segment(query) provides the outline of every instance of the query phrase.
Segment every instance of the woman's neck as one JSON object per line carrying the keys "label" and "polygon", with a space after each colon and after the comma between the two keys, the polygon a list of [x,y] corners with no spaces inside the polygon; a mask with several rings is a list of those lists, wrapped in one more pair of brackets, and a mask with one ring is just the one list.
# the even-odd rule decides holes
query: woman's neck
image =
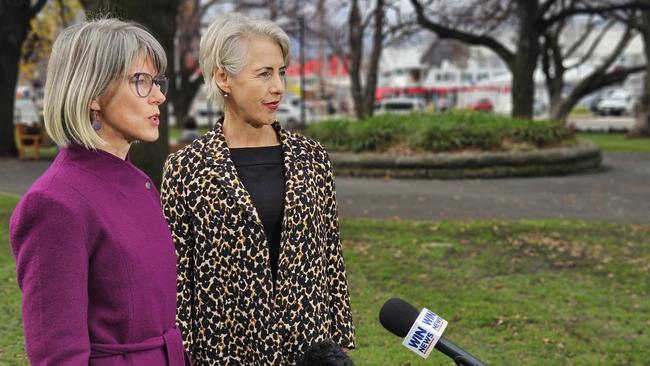
{"label": "woman's neck", "polygon": [[227,110],[224,116],[223,131],[227,144],[229,148],[252,147],[271,146],[280,144],[279,138],[273,126],[269,125],[263,125],[255,126],[246,122],[231,112]]}
{"label": "woman's neck", "polygon": [[104,144],[97,146],[97,148],[113,155],[123,160],[125,160],[130,148],[130,143],[125,141],[121,144]]}

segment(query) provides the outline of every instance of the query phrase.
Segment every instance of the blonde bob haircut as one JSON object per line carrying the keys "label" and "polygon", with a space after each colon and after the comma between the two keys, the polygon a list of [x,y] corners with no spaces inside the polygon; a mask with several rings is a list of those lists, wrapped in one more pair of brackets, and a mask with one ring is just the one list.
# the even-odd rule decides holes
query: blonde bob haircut
{"label": "blonde bob haircut", "polygon": [[223,92],[217,85],[213,77],[214,70],[220,70],[231,76],[237,76],[248,62],[247,55],[247,46],[253,36],[267,37],[278,44],[281,49],[285,65],[288,66],[290,61],[290,41],[288,36],[278,25],[271,21],[260,19],[253,19],[237,13],[229,13],[213,22],[201,39],[199,60],[206,85],[207,97],[223,109],[226,109]]}
{"label": "blonde bob haircut", "polygon": [[55,41],[48,64],[44,95],[44,118],[46,130],[56,144],[60,146],[72,143],[82,144],[88,148],[95,149],[104,142],[91,125],[91,103],[109,91],[112,82],[120,82],[128,78],[128,72],[134,59],[143,54],[149,58],[158,74],[164,73],[167,61],[164,50],[158,41],[139,24],[121,21],[116,19],[106,18],[74,25],[64,30]]}

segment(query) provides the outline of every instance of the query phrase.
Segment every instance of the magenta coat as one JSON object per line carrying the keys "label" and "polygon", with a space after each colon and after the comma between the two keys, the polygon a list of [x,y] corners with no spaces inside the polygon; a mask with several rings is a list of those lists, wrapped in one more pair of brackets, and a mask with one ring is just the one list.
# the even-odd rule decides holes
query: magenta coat
{"label": "magenta coat", "polygon": [[167,365],[177,366],[190,365],[183,347],[179,330],[175,327],[176,272],[174,247],[168,226],[163,216],[158,193],[148,177],[129,162],[102,151],[92,151],[78,145],[62,149],[52,164],[23,197],[13,214],[10,223],[10,239],[17,266],[17,281],[23,292],[23,318],[27,353],[32,365],[155,366]]}

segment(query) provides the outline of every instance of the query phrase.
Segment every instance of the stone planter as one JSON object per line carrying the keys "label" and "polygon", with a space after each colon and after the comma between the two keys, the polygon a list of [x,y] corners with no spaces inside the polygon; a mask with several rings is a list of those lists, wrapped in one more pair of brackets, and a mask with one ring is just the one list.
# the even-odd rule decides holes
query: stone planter
{"label": "stone planter", "polygon": [[336,175],[341,176],[440,179],[486,178],[541,176],[573,174],[599,170],[601,166],[601,152],[598,146],[588,141],[580,141],[577,146],[544,149],[529,151],[466,153],[435,153],[412,156],[396,156],[368,153],[330,153]]}

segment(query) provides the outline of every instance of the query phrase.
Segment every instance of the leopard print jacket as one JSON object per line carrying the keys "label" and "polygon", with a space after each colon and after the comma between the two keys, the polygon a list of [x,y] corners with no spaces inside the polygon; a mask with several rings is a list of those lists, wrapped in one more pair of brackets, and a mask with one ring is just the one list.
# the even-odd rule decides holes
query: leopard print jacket
{"label": "leopard print jacket", "polygon": [[214,365],[272,365],[285,366],[294,365],[298,356],[310,345],[329,338],[344,348],[354,348],[354,333],[343,257],[340,243],[333,175],[328,155],[320,144],[303,136],[287,132],[276,122],[274,126],[281,140],[286,181],[285,207],[277,279],[274,289],[272,281],[268,248],[262,223],[230,157],[220,120],[214,129],[168,158],[165,164],[161,194],[163,207],[175,241],[178,259],[177,314],[185,344],[191,353],[195,366]]}

